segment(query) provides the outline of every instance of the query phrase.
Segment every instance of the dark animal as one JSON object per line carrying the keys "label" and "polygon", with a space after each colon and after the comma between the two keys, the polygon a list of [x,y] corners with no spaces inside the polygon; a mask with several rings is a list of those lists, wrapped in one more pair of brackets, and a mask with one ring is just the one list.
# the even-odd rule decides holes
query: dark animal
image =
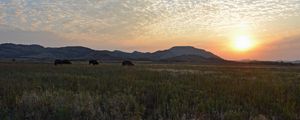
{"label": "dark animal", "polygon": [[131,61],[125,60],[127,61],[123,61],[122,64],[124,66],[134,66],[134,65]]}
{"label": "dark animal", "polygon": [[100,63],[96,60],[90,60],[89,63],[89,65],[98,65]]}
{"label": "dark animal", "polygon": [[57,65],[70,64],[72,64],[70,60],[55,60],[54,64]]}

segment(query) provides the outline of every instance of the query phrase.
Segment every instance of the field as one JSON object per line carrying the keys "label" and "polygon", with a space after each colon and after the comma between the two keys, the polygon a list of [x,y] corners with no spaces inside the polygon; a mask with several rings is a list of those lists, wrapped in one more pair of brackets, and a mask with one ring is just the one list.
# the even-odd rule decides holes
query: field
{"label": "field", "polygon": [[225,65],[179,65],[147,64],[139,64],[134,67],[123,67],[118,64],[104,64],[97,66],[91,66],[80,64],[73,65],[55,66],[51,64],[7,63],[0,63],[0,120],[10,119],[15,120],[35,119],[48,120],[67,120],[71,119],[84,120],[90,119],[105,120],[111,119],[116,120],[122,120],[126,119],[135,120],[143,119],[154,120],[161,119],[168,120],[177,120],[194,119],[205,120],[209,119],[214,120],[256,120],[273,119],[279,120],[300,119],[300,67],[294,66],[267,66]]}

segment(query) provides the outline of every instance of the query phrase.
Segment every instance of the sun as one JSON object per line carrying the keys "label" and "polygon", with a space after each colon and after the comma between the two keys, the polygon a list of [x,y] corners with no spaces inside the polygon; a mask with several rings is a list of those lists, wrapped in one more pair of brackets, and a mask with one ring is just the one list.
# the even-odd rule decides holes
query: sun
{"label": "sun", "polygon": [[247,51],[254,47],[254,43],[252,39],[249,37],[245,35],[241,35],[241,36],[236,37],[233,42],[233,48],[238,51]]}

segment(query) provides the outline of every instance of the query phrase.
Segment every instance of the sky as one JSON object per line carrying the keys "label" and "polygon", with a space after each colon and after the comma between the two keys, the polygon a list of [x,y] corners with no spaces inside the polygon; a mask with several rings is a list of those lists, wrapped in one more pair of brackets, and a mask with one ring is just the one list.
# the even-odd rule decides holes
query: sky
{"label": "sky", "polygon": [[[121,50],[130,52],[134,51],[151,52],[176,46],[192,46],[210,51],[226,59],[235,60],[247,59],[268,60],[300,60],[300,18],[300,0],[0,0],[0,43],[38,44],[51,47],[72,46],[83,46],[101,50]],[[239,36],[246,36],[252,41],[253,47],[246,51],[238,51],[232,47],[232,42]]]}

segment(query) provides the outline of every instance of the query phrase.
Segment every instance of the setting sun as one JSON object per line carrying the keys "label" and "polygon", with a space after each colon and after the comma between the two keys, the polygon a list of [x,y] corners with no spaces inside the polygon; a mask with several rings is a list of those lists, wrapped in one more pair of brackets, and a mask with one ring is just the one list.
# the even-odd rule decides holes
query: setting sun
{"label": "setting sun", "polygon": [[240,36],[238,36],[238,37],[234,39],[233,46],[235,50],[240,51],[247,51],[251,49],[254,45],[254,44],[253,40],[249,37],[244,35]]}

